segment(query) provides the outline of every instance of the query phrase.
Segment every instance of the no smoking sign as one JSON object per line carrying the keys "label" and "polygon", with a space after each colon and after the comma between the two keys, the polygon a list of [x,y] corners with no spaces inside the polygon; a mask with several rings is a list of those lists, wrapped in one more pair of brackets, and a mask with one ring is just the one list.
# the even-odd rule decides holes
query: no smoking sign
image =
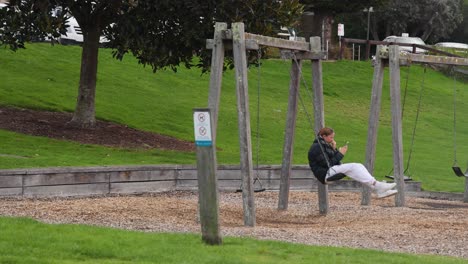
{"label": "no smoking sign", "polygon": [[212,146],[211,127],[210,117],[210,113],[206,111],[195,111],[194,114],[194,124],[195,140],[196,146]]}

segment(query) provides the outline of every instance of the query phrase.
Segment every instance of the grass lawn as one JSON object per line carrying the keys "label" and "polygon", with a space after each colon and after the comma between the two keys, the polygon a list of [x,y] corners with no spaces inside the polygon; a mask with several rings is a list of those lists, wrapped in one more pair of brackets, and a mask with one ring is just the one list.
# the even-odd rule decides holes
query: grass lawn
{"label": "grass lawn", "polygon": [[280,263],[284,264],[315,263],[412,263],[440,264],[447,263],[467,263],[466,260],[449,257],[390,253],[380,251],[329,247],[310,246],[272,241],[262,241],[246,238],[225,237],[222,246],[208,246],[202,243],[200,235],[190,234],[180,234],[148,233],[78,225],[52,225],[40,223],[31,219],[21,218],[0,217],[0,263],[156,263],[173,264],[190,263],[221,263],[225,264],[246,263]]}
{"label": "grass lawn", "polygon": [[[193,125],[192,108],[207,106],[209,75],[202,75],[200,70],[180,68],[175,72],[168,70],[153,74],[151,69],[142,67],[131,57],[125,57],[123,61],[113,60],[110,50],[101,49],[99,60],[96,105],[97,118],[124,124],[137,129],[154,132],[186,140],[193,140]],[[454,151],[453,128],[453,89],[456,84],[457,127],[457,156],[460,166],[465,168],[468,156],[468,124],[465,113],[468,107],[466,98],[467,84],[456,82],[440,73],[429,68],[424,76],[422,66],[414,65],[410,67],[409,82],[404,106],[403,125],[404,157],[406,165],[409,154],[423,79],[424,83],[419,116],[408,174],[414,179],[422,182],[423,189],[435,191],[464,192],[464,179],[455,177],[451,169]],[[5,49],[0,49],[0,105],[57,111],[74,111],[78,84],[81,49],[76,46],[51,46],[45,43],[37,43],[15,53]],[[196,158],[194,153],[155,150],[140,150],[118,149],[23,135],[0,130],[0,169],[63,166],[130,165],[147,164],[195,164]],[[345,162],[364,162],[373,71],[370,62],[354,61],[323,62],[326,124],[336,130],[338,144],[350,143]],[[260,164],[281,164],[288,94],[290,61],[272,60],[263,60],[260,75],[255,67],[249,70],[251,124],[254,158],[258,151]],[[239,151],[234,71],[224,72],[217,138],[219,164],[239,164]],[[307,164],[306,154],[314,136],[307,114],[312,115],[313,105],[306,89],[311,89],[310,63],[305,62],[303,67],[304,79],[300,93],[305,107],[300,105],[294,148],[293,164]],[[381,117],[380,115],[375,175],[382,180],[392,169],[391,117],[389,91],[388,70],[385,75]],[[256,113],[258,106],[260,110],[259,133],[259,146],[257,150],[255,132],[257,128]],[[407,68],[402,68],[401,78],[403,95]],[[260,104],[257,106],[257,91],[260,83]]]}
{"label": "grass lawn", "polygon": [[[379,251],[328,247],[319,247],[244,238],[225,237],[223,246],[208,246],[203,244],[199,234],[157,234],[78,225],[51,225],[24,218],[0,217],[0,263],[257,263],[467,263],[466,260],[446,257],[389,253]],[[100,53],[96,103],[97,118],[127,125],[137,129],[159,133],[186,140],[193,140],[192,108],[207,106],[209,75],[202,75],[198,69],[179,68],[177,72],[163,71],[153,74],[151,69],[139,66],[133,57],[126,57],[122,62],[112,59],[110,50],[102,49]],[[425,83],[409,171],[414,179],[422,182],[425,190],[463,192],[464,180],[454,176],[450,168],[453,162],[453,80],[431,69],[424,75],[422,66],[412,65],[410,75],[403,119],[405,164],[409,153],[423,77]],[[51,46],[47,44],[30,44],[27,49],[14,53],[6,49],[0,50],[0,105],[55,111],[74,111],[78,84],[80,60],[80,48],[75,46]],[[0,130],[0,169],[63,166],[125,165],[150,164],[196,164],[195,153],[137,149],[118,149],[25,135]],[[369,62],[351,61],[323,62],[326,124],[336,129],[339,144],[350,140],[350,149],[345,161],[364,162],[373,69]],[[253,132],[257,131],[256,110],[260,109],[259,133],[260,149],[256,148],[255,137],[253,133],[254,154],[259,152],[261,164],[281,164],[288,94],[290,61],[264,60],[260,73],[254,68],[249,70],[251,124]],[[239,164],[239,153],[234,71],[226,71],[224,75],[217,141],[219,149],[218,164]],[[380,121],[375,174],[380,179],[392,169],[391,121],[388,72],[386,72]],[[294,164],[307,164],[306,154],[314,135],[306,114],[312,115],[313,106],[306,90],[311,87],[310,64],[306,62],[303,69],[305,77],[301,95],[306,107],[300,106],[294,150]],[[466,84],[457,82],[457,154],[462,168],[468,159],[468,134]],[[261,91],[260,104],[257,106],[257,86],[259,82]],[[405,85],[406,67],[402,71],[402,90]]]}

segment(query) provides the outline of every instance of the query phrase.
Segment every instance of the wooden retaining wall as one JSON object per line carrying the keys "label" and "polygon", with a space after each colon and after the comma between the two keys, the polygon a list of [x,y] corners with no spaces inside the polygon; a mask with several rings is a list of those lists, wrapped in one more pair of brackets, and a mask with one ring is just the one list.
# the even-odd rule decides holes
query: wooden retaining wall
{"label": "wooden retaining wall", "polygon": [[[192,165],[155,165],[153,166],[124,166],[102,167],[76,167],[54,168],[26,169],[0,170],[0,196],[50,197],[57,196],[83,196],[113,194],[131,194],[183,190],[197,190],[197,168]],[[307,165],[297,165],[292,168],[290,183],[291,190],[317,190],[317,182]],[[227,191],[233,191],[240,188],[241,178],[239,166],[224,166],[218,166],[217,176],[220,190]],[[281,165],[271,165],[269,166],[260,166],[258,172],[254,170],[254,175],[259,177],[262,186],[268,190],[278,190],[281,171]],[[342,180],[329,185],[330,190],[360,190],[361,184],[352,180]],[[407,182],[406,191],[420,191],[421,186],[420,182]],[[259,187],[258,181],[255,186]]]}

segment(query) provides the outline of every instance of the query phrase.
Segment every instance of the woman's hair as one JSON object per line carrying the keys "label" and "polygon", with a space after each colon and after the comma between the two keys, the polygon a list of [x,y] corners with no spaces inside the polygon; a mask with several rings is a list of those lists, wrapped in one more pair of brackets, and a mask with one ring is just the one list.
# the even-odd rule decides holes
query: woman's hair
{"label": "woman's hair", "polygon": [[333,129],[328,127],[325,127],[321,129],[320,130],[318,133],[319,136],[328,136],[334,133],[334,130]]}

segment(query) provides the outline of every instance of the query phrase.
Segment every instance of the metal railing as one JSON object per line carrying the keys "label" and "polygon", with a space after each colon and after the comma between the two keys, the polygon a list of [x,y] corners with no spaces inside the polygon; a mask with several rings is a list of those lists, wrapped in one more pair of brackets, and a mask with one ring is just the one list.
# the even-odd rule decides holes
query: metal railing
{"label": "metal railing", "polygon": [[341,43],[340,48],[339,59],[344,59],[344,54],[345,48],[349,43],[358,44],[364,44],[366,48],[365,51],[365,59],[367,60],[370,58],[371,48],[372,45],[395,45],[408,47],[412,47],[412,53],[416,53],[417,48],[425,50],[431,53],[438,54],[451,57],[461,57],[461,56],[441,50],[425,45],[414,44],[402,43],[382,41],[368,40],[348,38],[341,38]]}

